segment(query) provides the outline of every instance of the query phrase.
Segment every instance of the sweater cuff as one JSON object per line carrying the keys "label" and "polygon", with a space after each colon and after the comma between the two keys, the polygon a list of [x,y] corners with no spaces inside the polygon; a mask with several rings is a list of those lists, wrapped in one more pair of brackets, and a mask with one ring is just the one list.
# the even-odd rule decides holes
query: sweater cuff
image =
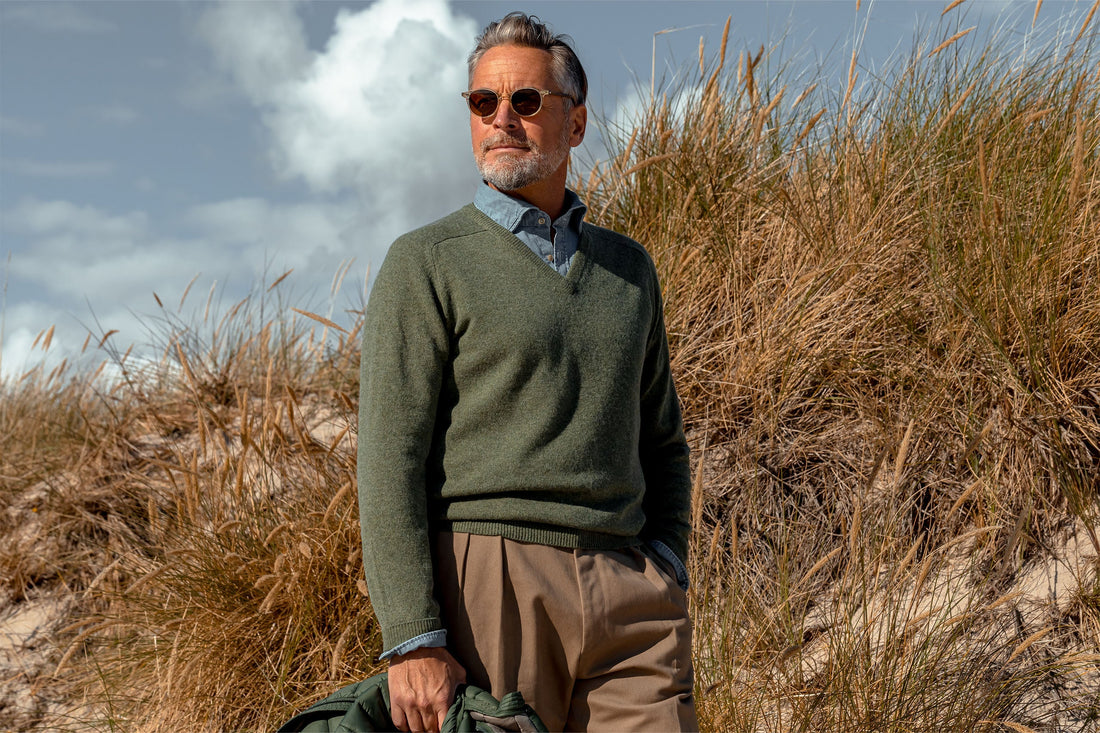
{"label": "sweater cuff", "polygon": [[403,655],[420,648],[433,647],[441,647],[446,646],[446,639],[447,633],[445,629],[440,629],[421,634],[406,641],[396,646],[380,655],[379,659],[388,659],[395,656]]}
{"label": "sweater cuff", "polygon": [[390,626],[382,625],[382,633],[383,649],[393,650],[411,640],[432,632],[444,630],[442,620],[436,616],[401,623]]}

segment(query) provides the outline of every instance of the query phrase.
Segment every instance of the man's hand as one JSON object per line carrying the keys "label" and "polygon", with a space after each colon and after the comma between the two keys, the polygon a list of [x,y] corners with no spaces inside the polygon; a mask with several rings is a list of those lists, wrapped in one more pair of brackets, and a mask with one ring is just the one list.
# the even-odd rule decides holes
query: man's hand
{"label": "man's hand", "polygon": [[392,720],[400,731],[439,731],[453,701],[457,685],[466,681],[466,673],[462,667],[444,647],[424,647],[393,658],[390,663],[388,678]]}

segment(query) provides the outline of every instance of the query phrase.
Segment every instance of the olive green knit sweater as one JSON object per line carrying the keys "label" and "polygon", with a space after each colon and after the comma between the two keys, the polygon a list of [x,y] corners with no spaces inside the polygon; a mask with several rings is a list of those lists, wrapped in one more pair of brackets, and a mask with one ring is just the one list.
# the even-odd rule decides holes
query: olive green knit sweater
{"label": "olive green knit sweater", "polygon": [[658,539],[686,559],[691,481],[678,401],[672,383],[659,287],[652,260],[638,243],[605,229],[586,224],[567,278],[548,267],[524,243],[471,205],[398,239],[392,246],[372,287],[365,320],[361,367],[358,485],[365,571],[372,603],[382,625],[384,649],[442,626],[433,592],[430,532],[447,529],[565,547],[614,548]]}

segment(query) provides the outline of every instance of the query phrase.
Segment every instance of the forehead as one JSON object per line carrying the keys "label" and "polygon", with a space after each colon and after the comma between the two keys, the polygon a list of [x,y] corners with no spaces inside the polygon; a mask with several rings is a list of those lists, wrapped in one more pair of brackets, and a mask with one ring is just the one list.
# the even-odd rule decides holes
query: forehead
{"label": "forehead", "polygon": [[485,52],[475,67],[471,80],[471,88],[488,88],[498,91],[512,90],[524,87],[533,87],[549,89],[557,91],[551,67],[552,57],[550,53],[541,49],[515,45],[505,45],[491,48]]}

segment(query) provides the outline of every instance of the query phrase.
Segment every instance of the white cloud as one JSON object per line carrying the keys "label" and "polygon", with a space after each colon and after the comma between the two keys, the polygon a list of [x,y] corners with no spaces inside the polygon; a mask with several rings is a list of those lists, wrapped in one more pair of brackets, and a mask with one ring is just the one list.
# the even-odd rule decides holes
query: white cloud
{"label": "white cloud", "polygon": [[[3,342],[0,346],[0,380],[16,379],[29,369],[40,364],[54,365],[61,361],[61,354],[79,350],[83,340],[76,341],[75,323],[54,307],[42,302],[34,301],[8,305],[3,316],[4,326]],[[48,343],[44,337],[50,326],[60,321],[63,325],[60,332],[66,332],[66,324],[69,343],[62,343],[66,339],[56,331]]]}
{"label": "white cloud", "polygon": [[[174,311],[191,279],[200,274],[187,303],[201,302],[212,285],[223,303],[232,303],[291,268],[295,271],[283,289],[293,297],[292,305],[337,314],[346,303],[358,304],[363,272],[370,263],[377,265],[396,232],[373,238],[364,230],[359,206],[352,201],[279,205],[259,199],[246,198],[206,204],[183,211],[176,222],[153,221],[145,212],[114,213],[65,201],[24,200],[0,213],[4,240],[23,243],[12,253],[8,271],[11,298],[6,313],[3,372],[10,376],[44,356],[30,347],[36,334],[54,324],[57,328],[50,359],[75,356],[90,328],[98,334],[117,328],[120,349],[145,341],[149,314],[157,312],[154,292]],[[340,293],[325,307],[317,301],[329,297],[329,285],[341,264],[353,258],[356,262]]]}
{"label": "white cloud", "polygon": [[42,358],[41,353],[36,354],[33,344],[36,335],[27,328],[21,327],[6,333],[0,348],[0,380],[6,380],[16,378],[32,365]]}
{"label": "white cloud", "polygon": [[[465,57],[477,30],[472,20],[454,15],[445,0],[380,0],[361,10],[340,12],[323,50],[310,50],[295,6],[288,4],[228,2],[204,11],[198,27],[238,94],[255,107],[268,131],[273,168],[284,177],[305,182],[317,195],[310,201],[281,204],[259,198],[238,198],[189,207],[169,219],[155,220],[142,211],[114,211],[70,202],[25,199],[0,212],[1,237],[13,247],[10,294],[18,307],[8,307],[3,370],[10,374],[19,354],[30,354],[34,335],[56,322],[52,355],[78,353],[88,327],[122,331],[112,339],[123,347],[146,338],[141,315],[157,312],[153,292],[173,310],[192,278],[201,272],[187,303],[201,302],[214,283],[226,304],[293,267],[286,286],[295,306],[326,312],[316,301],[324,298],[341,263],[356,260],[336,300],[358,306],[366,268],[377,269],[390,242],[400,233],[469,201],[477,178],[469,148],[467,114],[458,93],[466,86]],[[109,162],[64,163],[6,160],[3,168],[33,175],[104,175],[114,171]],[[123,123],[131,117],[120,108],[114,119]]]}
{"label": "white cloud", "polygon": [[[8,309],[0,354],[0,382],[10,382],[37,368],[52,370],[64,360],[73,368],[93,369],[105,362],[101,376],[117,376],[122,372],[113,361],[112,354],[121,356],[133,345],[133,349],[126,359],[128,370],[132,372],[152,362],[158,361],[162,350],[152,348],[150,332],[158,327],[156,323],[118,306],[105,310],[90,311],[86,308],[78,314],[46,302],[28,301]],[[117,329],[115,333],[103,339],[108,332]]]}
{"label": "white cloud", "polygon": [[63,303],[78,306],[85,295],[93,302],[121,303],[137,294],[148,283],[163,283],[181,279],[195,266],[187,248],[174,248],[171,242],[157,237],[150,229],[147,215],[139,212],[122,215],[112,215],[90,206],[80,206],[64,201],[40,201],[28,198],[3,214],[5,231],[20,236],[31,244],[26,249],[13,255],[10,269],[13,279],[29,283]]}
{"label": "white cloud", "polygon": [[121,216],[110,216],[93,207],[77,205],[66,201],[53,201],[45,202],[32,199],[25,199],[4,213],[5,228],[10,228],[16,232],[41,236],[68,230],[80,231],[93,238],[100,239],[104,237],[137,237],[144,233],[147,227],[147,217],[139,212]]}
{"label": "white cloud", "polygon": [[467,116],[458,94],[466,85],[465,58],[478,28],[471,19],[455,15],[444,0],[380,0],[359,11],[341,10],[324,52],[309,52],[302,24],[292,5],[228,2],[208,10],[199,27],[218,60],[261,113],[271,136],[273,166],[284,177],[302,179],[316,192],[356,191],[368,215],[409,226],[425,222],[469,200],[476,177],[470,152]]}
{"label": "white cloud", "polygon": [[93,304],[144,301],[154,290],[163,295],[178,294],[192,277],[200,272],[220,280],[230,279],[242,293],[261,278],[266,266],[298,269],[307,285],[328,281],[341,261],[356,258],[364,268],[371,259],[379,259],[390,239],[373,242],[361,236],[358,207],[349,202],[274,205],[261,199],[237,199],[194,207],[181,213],[180,235],[168,236],[155,229],[145,213],[114,214],[69,202],[26,199],[3,214],[4,232],[18,236],[30,245],[12,255],[11,276],[78,307],[85,293]]}
{"label": "white cloud", "polygon": [[272,91],[300,74],[310,61],[304,29],[292,3],[286,2],[229,2],[219,3],[200,17],[199,34],[208,42],[219,64],[226,69],[249,96],[256,102],[265,101]]}
{"label": "white cloud", "polygon": [[350,203],[311,203],[274,205],[262,199],[243,198],[195,207],[186,214],[186,221],[202,241],[218,242],[220,248],[231,248],[251,263],[253,275],[258,277],[265,263],[276,259],[278,267],[306,271],[314,283],[331,277],[341,261],[354,258],[366,262],[373,257],[381,257],[388,242],[372,244],[357,236],[359,211]]}
{"label": "white cloud", "polygon": [[15,22],[39,31],[58,33],[97,34],[111,32],[117,30],[116,25],[95,15],[85,5],[69,2],[46,2],[41,1],[35,2],[12,3],[3,9],[3,21],[8,22]]}

